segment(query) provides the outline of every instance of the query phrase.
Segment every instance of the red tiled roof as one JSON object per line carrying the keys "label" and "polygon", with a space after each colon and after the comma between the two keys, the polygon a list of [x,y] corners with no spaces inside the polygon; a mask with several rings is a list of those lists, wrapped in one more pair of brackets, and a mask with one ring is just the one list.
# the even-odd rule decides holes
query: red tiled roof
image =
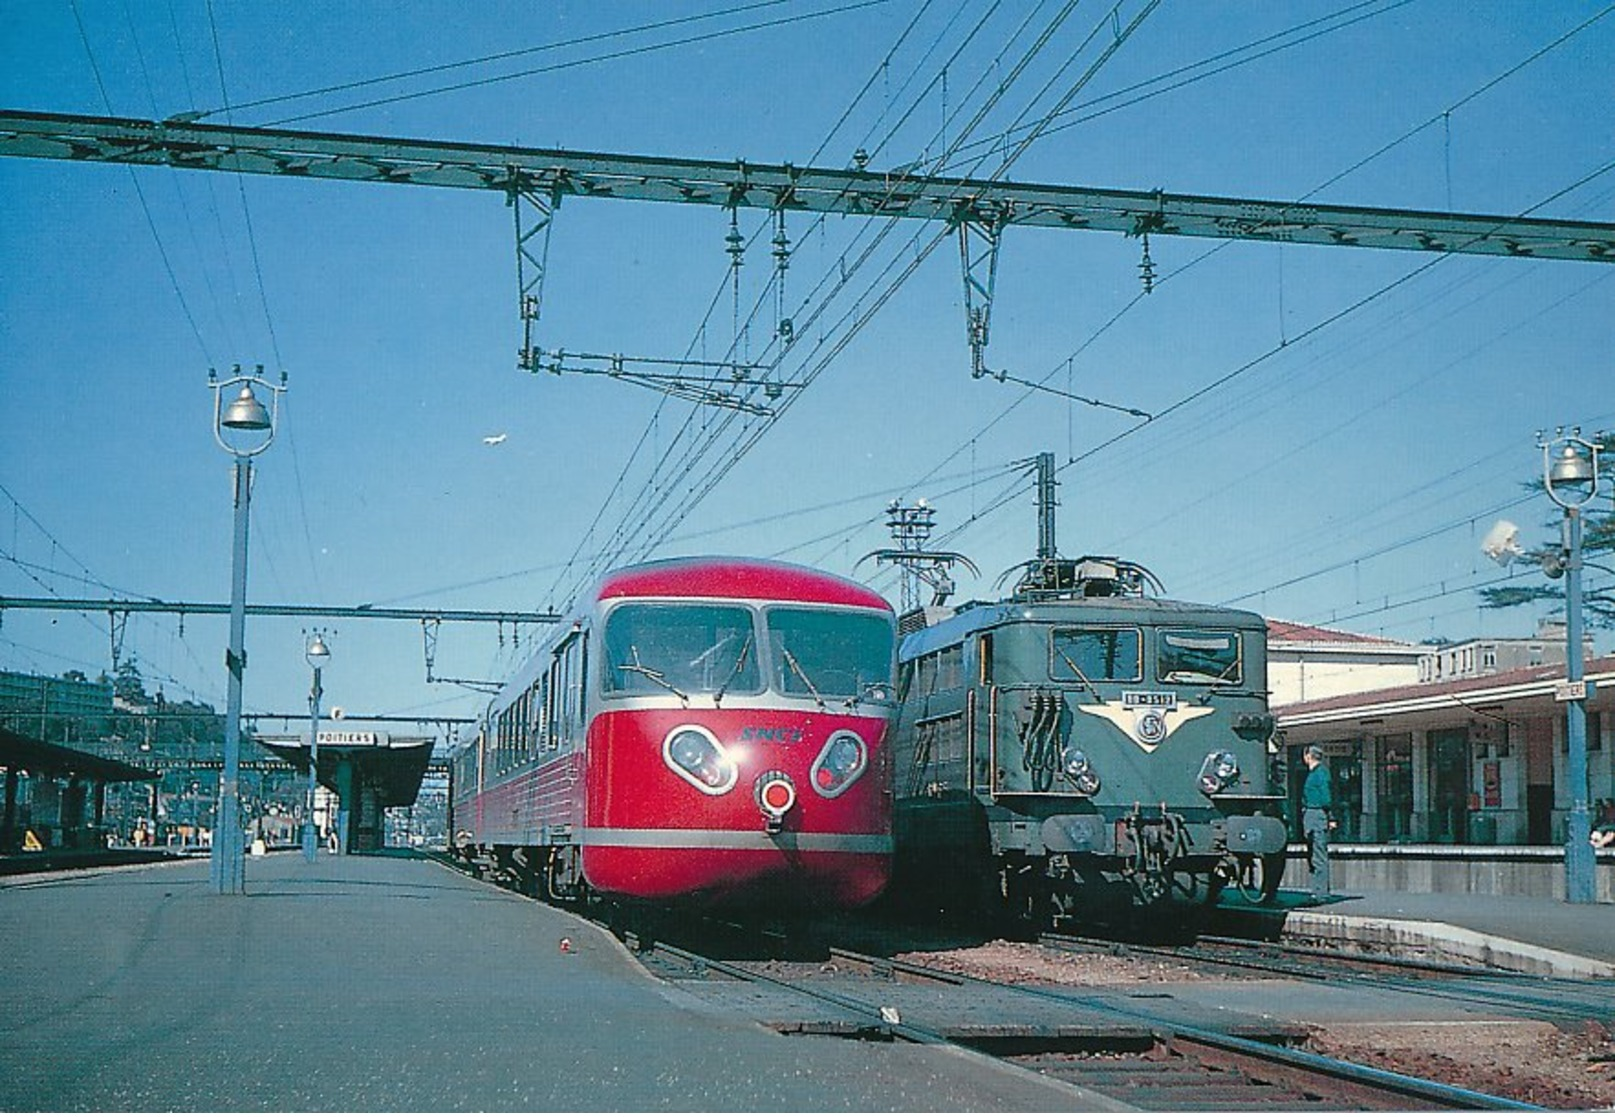
{"label": "red tiled roof", "polygon": [[1379,637],[1270,618],[1266,622],[1270,640],[1317,643],[1399,645],[1405,642]]}

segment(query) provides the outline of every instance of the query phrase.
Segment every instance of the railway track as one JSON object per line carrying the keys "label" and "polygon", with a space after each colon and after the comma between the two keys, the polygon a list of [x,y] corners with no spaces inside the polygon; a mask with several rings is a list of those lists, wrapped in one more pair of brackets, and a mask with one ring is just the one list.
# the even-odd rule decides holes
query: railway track
{"label": "railway track", "polygon": [[1357,954],[1336,950],[1205,936],[1192,945],[1162,946],[1119,944],[1106,940],[1046,933],[1038,939],[1042,945],[1060,950],[1159,958],[1201,970],[1253,974],[1311,983],[1360,986],[1380,992],[1395,991],[1429,997],[1483,1011],[1562,1024],[1578,1024],[1586,1021],[1615,1022],[1615,987],[1605,981],[1543,977],[1481,967]]}
{"label": "railway track", "polygon": [[1304,1039],[1305,1033],[1251,1018],[1212,1014],[1173,1002],[1170,996],[1007,984],[835,948],[816,961],[721,960],[664,942],[630,942],[650,970],[685,990],[784,1032],[836,1035],[854,1039],[955,1045],[1071,1086],[1078,1102],[1152,1110],[1294,1110],[1533,1109],[1511,1100],[1317,1055],[1288,1045]]}
{"label": "railway track", "polygon": [[[820,925],[810,943],[782,931],[743,923],[706,921],[693,925],[653,921],[655,930],[577,909],[623,940],[650,972],[684,991],[783,1034],[833,1036],[855,1041],[939,1044],[969,1052],[1010,1073],[1029,1073],[1071,1087],[1074,1110],[1214,1111],[1540,1109],[1518,1100],[1302,1050],[1310,1035],[1306,1028],[1194,1005],[1164,989],[1082,987],[1000,982],[889,958],[891,929],[857,935],[881,941],[880,956],[825,944],[839,932]],[[1114,953],[1148,949],[1090,939],[1088,948]],[[1461,969],[1424,965],[1430,971]]]}

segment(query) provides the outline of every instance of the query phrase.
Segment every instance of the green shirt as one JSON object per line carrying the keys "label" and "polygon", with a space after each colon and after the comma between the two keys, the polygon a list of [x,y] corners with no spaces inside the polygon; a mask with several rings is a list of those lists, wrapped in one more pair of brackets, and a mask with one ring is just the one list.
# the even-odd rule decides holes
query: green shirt
{"label": "green shirt", "polygon": [[1321,763],[1308,773],[1302,788],[1302,809],[1319,809],[1327,811],[1333,807],[1329,773],[1326,765]]}

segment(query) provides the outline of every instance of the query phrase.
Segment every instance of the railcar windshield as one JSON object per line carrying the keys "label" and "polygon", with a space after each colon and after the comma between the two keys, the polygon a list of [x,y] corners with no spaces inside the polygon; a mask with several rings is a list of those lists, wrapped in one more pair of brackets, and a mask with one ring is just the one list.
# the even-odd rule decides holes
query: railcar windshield
{"label": "railcar windshield", "polygon": [[857,696],[870,686],[891,685],[894,633],[890,618],[878,613],[775,607],[765,612],[772,655],[770,682],[780,693],[818,698]]}
{"label": "railcar windshield", "polygon": [[1177,629],[1160,631],[1158,649],[1158,677],[1160,682],[1185,683],[1236,684],[1241,682],[1242,671],[1241,638],[1238,632],[1191,629]]}
{"label": "railcar windshield", "polygon": [[689,603],[630,602],[615,607],[606,619],[604,637],[603,691],[618,696],[670,693],[678,695],[756,693],[762,689],[752,611],[744,606]]}
{"label": "railcar windshield", "polygon": [[1083,628],[1055,628],[1051,634],[1051,677],[1057,681],[1076,682],[1109,681],[1135,682],[1141,679],[1142,660],[1140,631],[1136,628],[1087,627]]}

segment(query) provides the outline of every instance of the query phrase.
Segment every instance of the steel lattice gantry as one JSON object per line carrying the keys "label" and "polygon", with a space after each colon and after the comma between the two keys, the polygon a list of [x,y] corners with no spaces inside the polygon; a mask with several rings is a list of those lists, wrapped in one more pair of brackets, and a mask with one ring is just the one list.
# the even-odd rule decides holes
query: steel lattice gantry
{"label": "steel lattice gantry", "polygon": [[[1010,224],[1133,235],[1182,236],[1615,263],[1615,223],[1246,199],[872,171],[640,156],[203,124],[176,119],[156,121],[0,110],[0,156],[172,166],[178,168],[496,191],[531,207],[546,235],[553,209],[568,196],[944,221],[958,227],[964,261],[969,337],[977,376],[981,374],[999,236]],[[518,218],[518,244],[532,272],[522,279],[524,319],[536,319],[544,257]]]}
{"label": "steel lattice gantry", "polygon": [[183,168],[501,191],[521,190],[552,198],[575,196],[957,221],[966,220],[1121,233],[1210,237],[1607,262],[1615,261],[1615,224],[1271,201],[851,170],[683,159],[126,119],[0,110],[0,155],[172,166]]}

